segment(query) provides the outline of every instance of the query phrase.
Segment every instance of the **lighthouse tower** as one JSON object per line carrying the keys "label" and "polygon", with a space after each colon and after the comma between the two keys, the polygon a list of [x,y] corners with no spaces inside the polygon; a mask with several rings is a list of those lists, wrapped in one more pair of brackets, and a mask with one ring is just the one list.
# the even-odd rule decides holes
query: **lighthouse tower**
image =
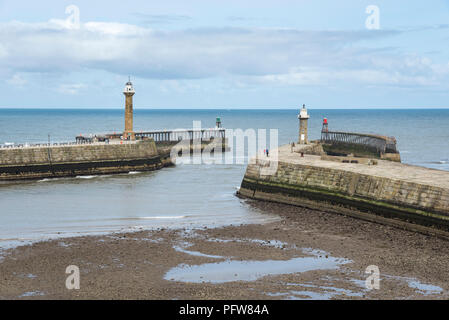
{"label": "lighthouse tower", "polygon": [[299,122],[299,135],[298,144],[308,144],[308,120],[310,116],[308,115],[307,110],[304,103],[303,106],[298,116]]}
{"label": "lighthouse tower", "polygon": [[130,80],[126,83],[126,84],[123,92],[125,96],[125,128],[123,136],[123,139],[130,140],[135,140],[135,134],[133,130],[133,96],[135,93],[133,86]]}

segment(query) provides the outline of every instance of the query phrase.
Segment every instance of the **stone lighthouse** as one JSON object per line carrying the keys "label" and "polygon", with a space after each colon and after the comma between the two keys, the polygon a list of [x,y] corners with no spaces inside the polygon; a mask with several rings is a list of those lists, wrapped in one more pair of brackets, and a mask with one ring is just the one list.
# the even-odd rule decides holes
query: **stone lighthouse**
{"label": "stone lighthouse", "polygon": [[123,139],[128,140],[135,140],[135,134],[133,130],[133,96],[135,93],[133,86],[130,80],[126,83],[124,90],[125,100],[125,128],[123,136]]}
{"label": "stone lighthouse", "polygon": [[310,116],[308,115],[307,110],[304,103],[303,106],[298,116],[299,120],[299,137],[298,144],[308,144],[308,120]]}

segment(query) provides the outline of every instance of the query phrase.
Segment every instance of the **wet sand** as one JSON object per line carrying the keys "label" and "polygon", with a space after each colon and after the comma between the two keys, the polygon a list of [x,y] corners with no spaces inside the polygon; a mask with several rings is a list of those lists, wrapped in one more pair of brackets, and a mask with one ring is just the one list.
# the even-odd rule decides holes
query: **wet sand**
{"label": "wet sand", "polygon": [[[61,239],[38,243],[4,251],[0,266],[0,299],[7,299],[449,299],[449,241],[343,216],[286,205],[248,201],[253,206],[268,214],[280,215],[279,221],[255,225],[243,225],[212,229],[167,229]],[[380,272],[380,288],[370,290],[365,287],[366,274],[365,269],[370,265],[378,265]],[[80,268],[80,290],[68,290],[65,285],[67,275],[65,271],[70,264]]]}

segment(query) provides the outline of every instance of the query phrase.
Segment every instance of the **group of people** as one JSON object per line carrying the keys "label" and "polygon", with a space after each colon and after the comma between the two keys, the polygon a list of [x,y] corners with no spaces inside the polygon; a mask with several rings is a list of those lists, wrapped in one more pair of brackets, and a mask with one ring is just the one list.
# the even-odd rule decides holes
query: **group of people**
{"label": "group of people", "polygon": [[264,149],[264,155],[268,157],[269,155],[269,149]]}

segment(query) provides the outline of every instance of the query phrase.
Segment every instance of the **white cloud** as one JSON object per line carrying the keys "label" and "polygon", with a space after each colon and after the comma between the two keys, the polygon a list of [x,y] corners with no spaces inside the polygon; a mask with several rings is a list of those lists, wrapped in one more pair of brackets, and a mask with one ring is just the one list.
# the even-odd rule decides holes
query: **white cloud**
{"label": "white cloud", "polygon": [[0,59],[3,59],[7,57],[8,55],[8,53],[5,47],[1,44],[0,45]]}
{"label": "white cloud", "polygon": [[[291,29],[235,28],[204,28],[165,32],[123,23],[90,22],[82,24],[76,31],[70,28],[65,20],[51,20],[45,23],[31,23],[13,22],[0,24],[0,71],[12,73],[29,72],[64,73],[97,69],[122,75],[132,75],[152,79],[178,80],[233,76],[239,83],[251,81],[269,83],[276,85],[323,85],[341,81],[368,84],[393,85],[437,85],[447,81],[449,66],[435,64],[429,58],[398,53],[396,49],[383,48],[369,49],[361,46],[362,41],[398,35],[400,31],[304,31]],[[59,92],[75,94],[84,87],[72,84],[59,86]],[[162,84],[166,89],[183,90],[176,82]]]}
{"label": "white cloud", "polygon": [[276,86],[305,86],[332,85],[346,83],[355,83],[367,85],[402,86],[435,86],[439,84],[439,79],[433,75],[428,76],[422,75],[403,74],[395,70],[369,69],[346,70],[304,69],[285,74],[273,75],[267,75],[256,78],[261,83],[270,84]]}
{"label": "white cloud", "polygon": [[64,94],[73,95],[78,94],[80,90],[81,90],[87,87],[85,84],[79,83],[75,83],[77,84],[61,84],[57,89],[57,91]]}
{"label": "white cloud", "polygon": [[162,14],[157,15],[151,14],[138,13],[134,13],[135,16],[141,20],[145,24],[167,24],[179,22],[183,22],[187,21],[192,20],[192,17],[187,15]]}
{"label": "white cloud", "polygon": [[11,78],[7,80],[7,83],[11,84],[11,85],[20,87],[26,84],[28,81],[25,79],[19,74],[14,74]]}
{"label": "white cloud", "polygon": [[144,28],[128,24],[118,23],[94,22],[89,22],[83,25],[84,29],[93,33],[107,35],[117,36],[134,37],[143,37],[148,36],[151,32],[151,30]]}

